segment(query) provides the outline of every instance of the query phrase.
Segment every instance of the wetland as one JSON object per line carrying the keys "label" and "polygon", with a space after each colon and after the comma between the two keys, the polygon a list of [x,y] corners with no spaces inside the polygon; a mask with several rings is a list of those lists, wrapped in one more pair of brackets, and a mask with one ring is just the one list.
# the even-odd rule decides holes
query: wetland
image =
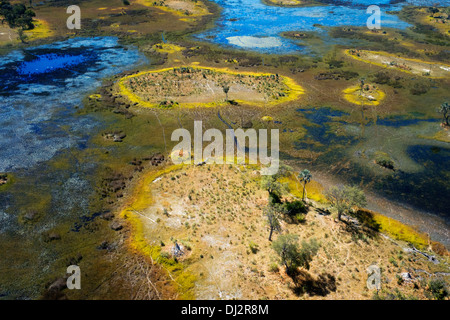
{"label": "wetland", "polygon": [[[83,3],[83,29],[74,31],[65,29],[66,10],[56,0],[34,4],[36,27],[25,42],[16,40],[18,29],[0,26],[0,299],[223,299],[296,298],[370,299],[360,270],[377,257],[362,252],[378,250],[380,264],[386,267],[392,280],[399,273],[423,268],[430,272],[448,272],[450,168],[450,133],[438,108],[449,100],[450,75],[449,32],[441,26],[448,17],[448,3],[432,10],[433,3],[381,1],[382,32],[366,30],[368,0],[334,2],[231,0],[195,1],[131,1],[129,6],[113,0],[103,1],[91,0]],[[263,207],[267,205],[267,190],[261,190],[257,166],[173,167],[170,162],[171,133],[180,127],[193,131],[194,120],[201,120],[205,129],[279,129],[281,160],[295,172],[308,168],[314,176],[307,189],[309,209],[282,222],[283,229],[307,239],[318,238],[323,245],[317,262],[294,278],[283,272],[266,240]],[[343,224],[323,213],[330,209],[325,190],[335,184],[357,185],[367,193],[366,211],[373,214],[389,239],[351,232]],[[83,290],[68,290],[60,285],[68,265],[79,264],[83,271]],[[412,245],[438,256],[438,266],[423,259],[397,251]],[[287,204],[302,198],[298,182],[285,178],[291,188],[284,200]],[[429,298],[426,291],[393,284],[388,287],[422,299]],[[394,255],[400,266],[390,262]]]}

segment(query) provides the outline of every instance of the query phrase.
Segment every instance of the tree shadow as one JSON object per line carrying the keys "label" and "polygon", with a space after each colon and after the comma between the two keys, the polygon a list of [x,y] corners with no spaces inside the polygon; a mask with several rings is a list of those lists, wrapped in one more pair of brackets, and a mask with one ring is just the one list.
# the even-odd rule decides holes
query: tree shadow
{"label": "tree shadow", "polygon": [[368,238],[374,238],[378,237],[381,228],[380,224],[376,221],[374,217],[374,213],[368,210],[364,209],[360,209],[350,216],[352,217],[346,215],[342,221],[344,222],[346,231],[352,234],[352,238],[356,241],[361,240],[365,241]]}
{"label": "tree shadow", "polygon": [[336,291],[337,287],[336,284],[336,280],[334,276],[327,273],[323,273],[315,278],[311,274],[306,271],[302,270],[296,270],[295,272],[291,272],[290,276],[295,284],[293,291],[295,294],[300,296],[306,293],[312,296],[320,296],[324,297],[330,293]]}
{"label": "tree shadow", "polygon": [[331,214],[331,213],[328,209],[316,208],[317,213],[321,215],[327,215],[327,216]]}
{"label": "tree shadow", "polygon": [[381,227],[379,223],[377,223],[374,217],[374,213],[368,210],[364,209],[360,209],[356,212],[355,216],[360,223],[366,228],[372,230],[372,231],[377,233],[379,232]]}
{"label": "tree shadow", "polygon": [[284,217],[286,222],[290,224],[304,224],[306,221],[306,216],[308,212],[308,207],[309,207],[306,203],[301,200],[289,201],[285,200],[283,203],[284,208],[286,211]]}

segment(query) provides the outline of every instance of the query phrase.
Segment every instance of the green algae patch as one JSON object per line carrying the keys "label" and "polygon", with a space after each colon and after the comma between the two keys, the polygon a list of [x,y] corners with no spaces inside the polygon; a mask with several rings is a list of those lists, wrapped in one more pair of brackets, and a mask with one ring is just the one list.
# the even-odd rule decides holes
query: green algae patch
{"label": "green algae patch", "polygon": [[141,214],[139,211],[146,209],[153,204],[151,189],[150,185],[156,179],[168,173],[181,169],[183,165],[174,165],[155,172],[153,171],[144,176],[136,186],[129,204],[121,211],[120,216],[128,222],[131,228],[131,237],[129,238],[128,245],[133,252],[141,254],[166,270],[173,279],[175,283],[181,299],[194,299],[193,289],[195,285],[196,277],[185,270],[185,266],[174,258],[170,258],[161,252],[161,246],[150,244],[145,235],[144,225],[141,220]]}
{"label": "green algae patch", "polygon": [[156,70],[146,71],[124,77],[119,82],[119,93],[133,103],[143,107],[154,108],[171,108],[177,106],[185,108],[200,107],[213,107],[231,104],[242,104],[258,106],[271,106],[296,100],[304,93],[304,89],[292,79],[278,74],[247,72],[237,72],[224,68],[203,67],[193,65],[185,67],[175,67]]}

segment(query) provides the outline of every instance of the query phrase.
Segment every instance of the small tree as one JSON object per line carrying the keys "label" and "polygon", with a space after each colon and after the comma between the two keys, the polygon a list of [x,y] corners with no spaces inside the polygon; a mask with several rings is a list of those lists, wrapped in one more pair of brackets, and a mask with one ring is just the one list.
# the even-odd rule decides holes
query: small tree
{"label": "small tree", "polygon": [[285,213],[285,207],[280,204],[270,204],[264,208],[263,211],[265,216],[266,216],[270,231],[269,237],[269,241],[272,241],[272,236],[274,231],[277,232],[281,232],[281,228],[280,221],[281,215]]}
{"label": "small tree", "polygon": [[309,242],[304,240],[302,241],[301,248],[300,265],[308,269],[310,268],[310,263],[319,250],[320,246],[319,242],[315,239],[314,238],[309,241]]}
{"label": "small tree", "polygon": [[312,178],[312,175],[309,170],[305,169],[298,175],[299,180],[302,181],[303,181],[303,191],[302,198],[303,202],[305,200],[305,196],[306,184],[310,182]]}
{"label": "small tree", "polygon": [[427,291],[429,291],[434,299],[439,300],[443,300],[448,296],[450,295],[450,294],[447,283],[442,279],[434,279],[429,281],[427,287]]}
{"label": "small tree", "polygon": [[273,202],[279,202],[282,195],[286,192],[288,188],[286,184],[280,182],[278,179],[287,176],[291,172],[292,168],[284,165],[281,165],[277,173],[273,175],[266,175],[261,178],[261,187],[269,192],[269,196]]}
{"label": "small tree", "polygon": [[350,212],[351,209],[355,207],[360,207],[366,205],[366,198],[362,190],[355,186],[350,187],[350,186],[334,186],[326,191],[325,195],[327,199],[333,207],[337,210],[338,216],[338,220],[341,220],[341,217],[344,212]]}
{"label": "small tree", "polygon": [[263,176],[261,180],[261,187],[269,192],[269,197],[272,203],[274,202],[276,203],[281,201],[280,199],[282,195],[286,192],[287,188],[285,184],[282,183],[277,180],[276,176],[272,175],[272,176],[268,175],[267,176]]}
{"label": "small tree", "polygon": [[228,93],[230,89],[229,85],[225,84],[222,88],[223,88],[223,91],[226,95],[226,100],[228,100]]}
{"label": "small tree", "polygon": [[289,274],[291,273],[299,267],[304,267],[308,269],[313,258],[317,253],[320,247],[319,243],[314,239],[309,240],[311,241],[302,241],[301,247],[299,246],[298,241],[298,235],[287,234],[285,235],[280,235],[277,240],[273,242],[272,246],[275,251],[280,256],[281,262],[286,268],[286,272]]}
{"label": "small tree", "polygon": [[360,78],[360,96],[362,93],[364,88],[365,82],[365,78]]}
{"label": "small tree", "polygon": [[280,235],[277,240],[273,242],[272,246],[275,251],[279,256],[282,264],[286,267],[286,271],[288,274],[299,266],[300,262],[300,249],[298,243],[298,236],[290,234]]}
{"label": "small tree", "polygon": [[445,125],[450,126],[449,119],[450,121],[450,103],[449,105],[446,101],[445,103],[443,103],[438,111],[438,112],[442,114],[443,118],[442,123]]}

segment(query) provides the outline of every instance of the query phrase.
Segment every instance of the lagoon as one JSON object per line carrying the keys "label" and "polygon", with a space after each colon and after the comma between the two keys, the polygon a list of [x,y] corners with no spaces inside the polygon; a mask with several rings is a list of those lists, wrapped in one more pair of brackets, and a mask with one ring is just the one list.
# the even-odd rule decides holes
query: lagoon
{"label": "lagoon", "polygon": [[[339,1],[339,5],[328,5],[313,7],[282,7],[266,5],[259,0],[212,0],[223,8],[221,16],[216,22],[215,27],[196,36],[197,39],[211,42],[222,46],[268,53],[284,54],[297,52],[306,53],[313,53],[310,47],[282,37],[279,34],[286,31],[314,31],[318,33],[327,45],[342,43],[343,39],[336,40],[328,36],[326,29],[321,27],[350,26],[365,26],[367,20],[371,14],[366,13],[367,7],[375,3],[367,0]],[[406,2],[391,4],[389,0],[384,0],[377,3],[381,9],[381,27],[404,29],[411,25],[401,20],[395,15],[387,14],[386,11],[400,10]]]}

